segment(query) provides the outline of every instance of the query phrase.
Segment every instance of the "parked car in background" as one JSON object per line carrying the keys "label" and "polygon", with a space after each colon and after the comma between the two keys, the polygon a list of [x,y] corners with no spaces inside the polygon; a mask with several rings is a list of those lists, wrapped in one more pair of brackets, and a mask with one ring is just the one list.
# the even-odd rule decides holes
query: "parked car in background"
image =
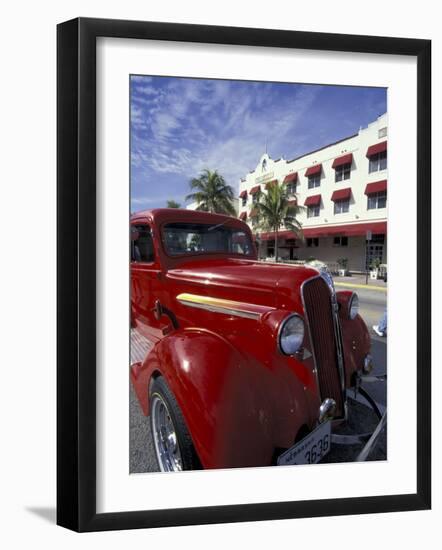
{"label": "parked car in background", "polygon": [[158,209],[134,214],[131,218],[131,381],[144,414],[149,415],[158,465],[163,472],[207,468],[229,468],[318,462],[329,452],[334,424],[345,422],[347,417],[347,389],[359,385],[360,378],[372,369],[369,332],[358,312],[358,296],[352,291],[335,292],[332,278],[326,269],[259,262],[249,226],[234,217],[180,209]]}

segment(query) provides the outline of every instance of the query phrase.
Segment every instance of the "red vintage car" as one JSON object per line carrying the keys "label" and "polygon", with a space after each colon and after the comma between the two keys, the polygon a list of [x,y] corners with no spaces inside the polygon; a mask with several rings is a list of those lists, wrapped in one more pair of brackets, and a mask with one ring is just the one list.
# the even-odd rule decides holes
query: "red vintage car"
{"label": "red vintage car", "polygon": [[233,217],[196,211],[173,209],[157,209],[131,215],[131,381],[144,414],[149,415],[158,463],[162,472],[194,469],[246,467],[317,462],[327,453],[330,445],[330,430],[336,423],[345,421],[347,413],[347,389],[358,384],[359,378],[371,370],[370,337],[364,322],[358,313],[358,296],[350,291],[335,292],[331,275],[310,267],[259,262],[249,225]]}

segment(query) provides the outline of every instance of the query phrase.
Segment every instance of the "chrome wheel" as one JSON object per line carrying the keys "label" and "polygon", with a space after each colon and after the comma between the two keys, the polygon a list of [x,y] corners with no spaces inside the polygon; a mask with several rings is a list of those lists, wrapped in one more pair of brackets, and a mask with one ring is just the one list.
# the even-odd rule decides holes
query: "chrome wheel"
{"label": "chrome wheel", "polygon": [[182,459],[177,437],[176,430],[172,418],[166,403],[158,393],[153,393],[152,398],[151,409],[153,438],[157,457],[160,468],[162,472],[177,471],[183,471]]}

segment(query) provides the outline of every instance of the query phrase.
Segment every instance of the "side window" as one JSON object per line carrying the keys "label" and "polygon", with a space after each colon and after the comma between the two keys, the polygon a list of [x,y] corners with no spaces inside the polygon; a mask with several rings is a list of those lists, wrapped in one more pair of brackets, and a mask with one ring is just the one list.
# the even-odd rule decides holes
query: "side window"
{"label": "side window", "polygon": [[154,261],[154,249],[152,236],[150,227],[146,225],[131,226],[131,260],[134,262],[144,262],[149,263]]}

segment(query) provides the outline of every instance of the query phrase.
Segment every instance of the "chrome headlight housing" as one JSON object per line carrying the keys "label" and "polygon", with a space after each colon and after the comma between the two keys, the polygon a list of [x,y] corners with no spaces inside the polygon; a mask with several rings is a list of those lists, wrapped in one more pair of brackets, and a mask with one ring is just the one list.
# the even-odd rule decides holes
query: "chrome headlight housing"
{"label": "chrome headlight housing", "polygon": [[278,345],[281,352],[286,355],[294,355],[301,348],[304,338],[304,320],[297,314],[291,314],[282,321],[278,333]]}
{"label": "chrome headlight housing", "polygon": [[353,293],[348,306],[348,314],[349,318],[353,320],[358,315],[359,311],[359,299],[357,294]]}

